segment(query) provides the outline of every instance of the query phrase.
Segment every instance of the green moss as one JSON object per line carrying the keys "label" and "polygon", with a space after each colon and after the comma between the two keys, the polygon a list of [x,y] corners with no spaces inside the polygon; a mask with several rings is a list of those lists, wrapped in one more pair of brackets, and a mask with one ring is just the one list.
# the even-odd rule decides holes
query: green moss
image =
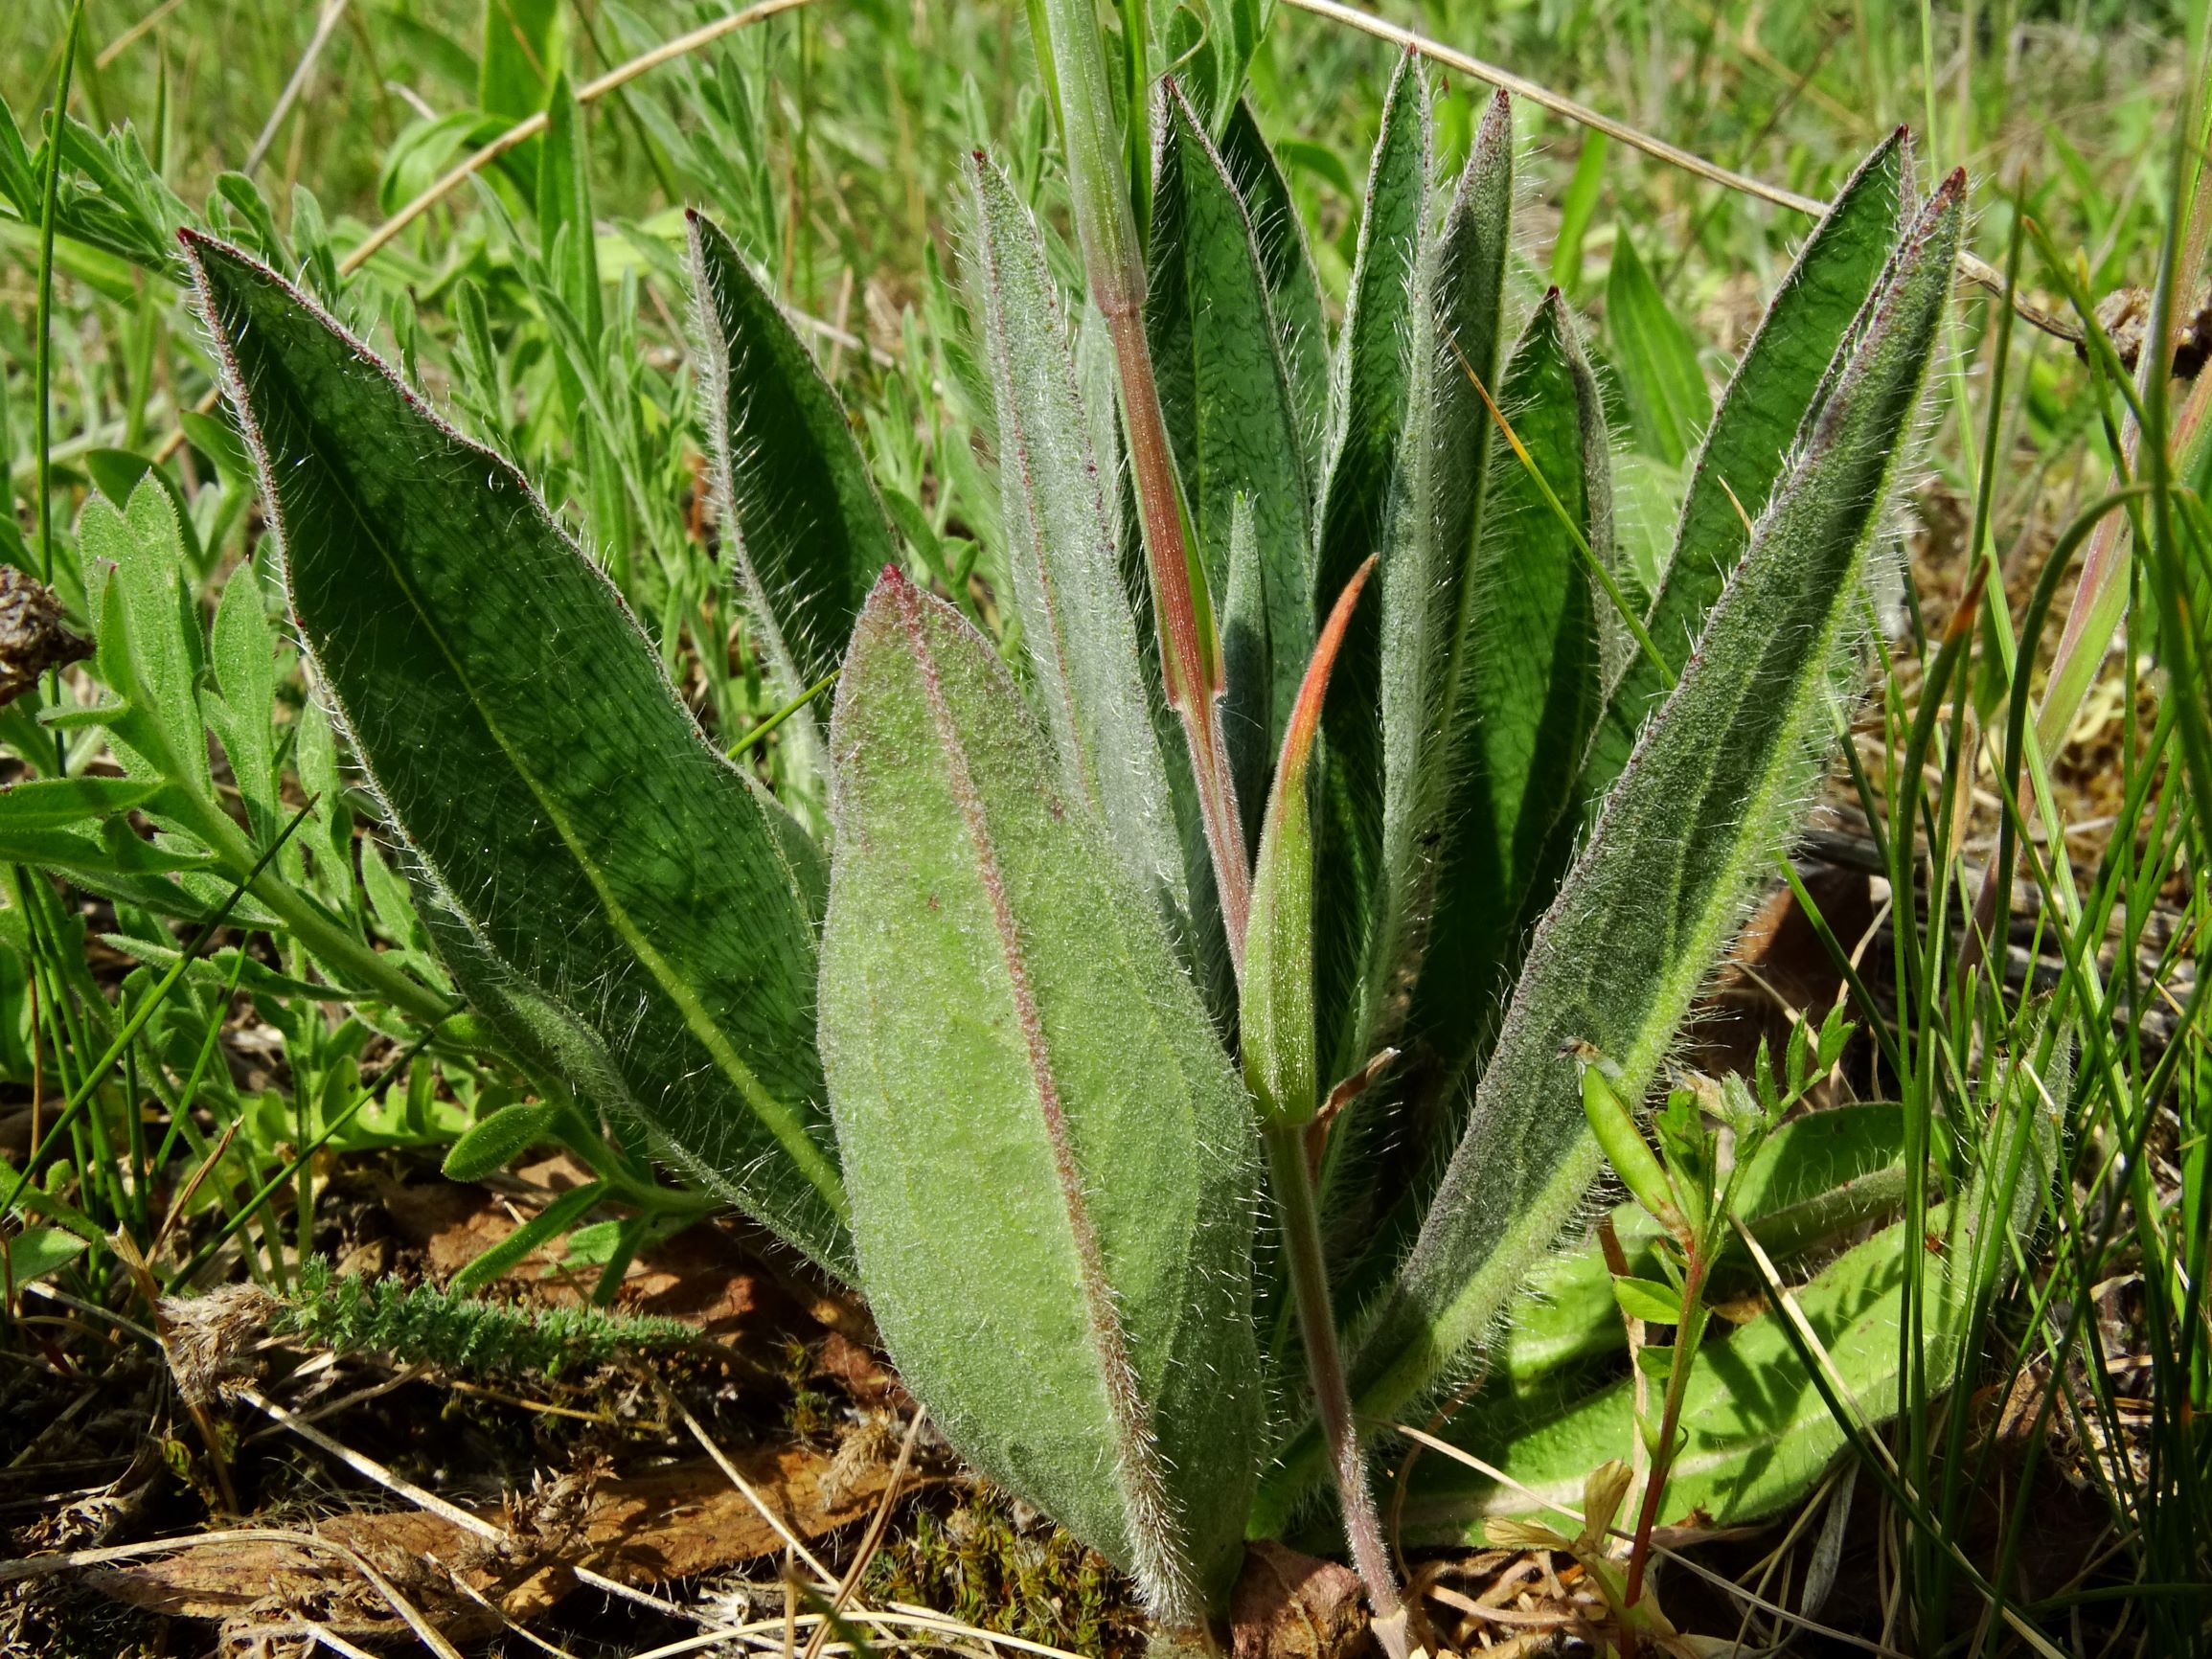
{"label": "green moss", "polygon": [[1129,1659],[1145,1649],[1146,1626],[1132,1586],[1101,1557],[1042,1518],[1025,1519],[1007,1495],[980,1482],[946,1514],[922,1511],[909,1534],[885,1543],[871,1565],[866,1587],[871,1598],[933,1607],[978,1627],[1108,1659]]}

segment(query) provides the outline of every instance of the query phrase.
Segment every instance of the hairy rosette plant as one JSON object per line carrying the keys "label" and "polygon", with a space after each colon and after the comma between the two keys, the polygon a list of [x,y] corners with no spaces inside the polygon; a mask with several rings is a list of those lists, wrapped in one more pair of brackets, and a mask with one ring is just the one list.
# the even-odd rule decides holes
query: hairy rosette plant
{"label": "hairy rosette plant", "polygon": [[[1281,1534],[1329,1484],[1388,1645],[1418,1641],[1392,1578],[1365,1458],[1375,1430],[1458,1375],[1584,1207],[1602,1168],[1572,1049],[1604,1054],[1619,1099],[1640,1102],[1761,875],[1784,848],[1851,685],[1855,640],[1950,294],[1965,206],[1958,174],[1918,201],[1902,134],[1866,158],[1803,247],[1702,432],[1667,564],[1649,587],[1615,534],[1604,400],[1564,298],[1513,299],[1511,111],[1497,98],[1444,206],[1432,171],[1427,87],[1411,58],[1394,80],[1370,172],[1349,299],[1334,341],[1286,185],[1225,57],[1197,94],[1159,85],[1142,238],[1088,0],[1043,7],[1088,297],[1064,291],[1030,208],[983,154],[972,165],[964,260],[1004,500],[994,639],[907,564],[841,406],[746,253],[696,215],[691,248],[719,527],[763,669],[793,701],[840,674],[828,723],[803,705],[787,729],[788,805],[707,743],[616,589],[508,464],[457,433],[321,307],[238,249],[188,233],[187,253],[261,481],[286,594],[321,695],[384,813],[441,955],[478,1017],[550,1091],[628,1117],[671,1164],[867,1295],[892,1356],[955,1448],[1134,1575],[1164,1629],[1208,1644],[1250,1536]],[[1740,1187],[1752,1222],[1819,1197],[1759,1175]]]}

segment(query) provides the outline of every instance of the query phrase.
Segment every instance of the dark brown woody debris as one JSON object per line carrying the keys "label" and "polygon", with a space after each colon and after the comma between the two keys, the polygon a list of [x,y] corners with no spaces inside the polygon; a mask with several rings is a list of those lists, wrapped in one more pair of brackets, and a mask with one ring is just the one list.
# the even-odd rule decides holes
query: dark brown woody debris
{"label": "dark brown woody debris", "polygon": [[0,707],[28,692],[44,673],[92,656],[94,646],[68,629],[61,606],[52,589],[13,566],[0,565]]}

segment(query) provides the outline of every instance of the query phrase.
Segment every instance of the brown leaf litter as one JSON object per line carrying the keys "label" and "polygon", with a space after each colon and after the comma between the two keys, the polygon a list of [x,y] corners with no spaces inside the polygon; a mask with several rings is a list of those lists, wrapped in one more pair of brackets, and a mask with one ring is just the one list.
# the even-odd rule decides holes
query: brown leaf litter
{"label": "brown leaf litter", "polygon": [[[86,1580],[107,1594],[151,1613],[220,1621],[229,1639],[300,1626],[303,1615],[349,1636],[402,1634],[388,1603],[349,1557],[354,1554],[388,1578],[451,1638],[468,1641],[550,1610],[581,1582],[576,1568],[635,1588],[698,1577],[780,1553],[785,1539],[714,1461],[702,1458],[627,1477],[568,1476],[473,1513],[511,1540],[501,1545],[420,1508],[352,1511],[307,1523],[291,1540],[273,1529],[253,1529],[247,1537],[179,1538],[172,1556],[93,1566]],[[787,1445],[730,1454],[753,1490],[803,1542],[870,1515],[889,1486],[890,1469],[880,1461],[839,1469],[832,1455]]]}

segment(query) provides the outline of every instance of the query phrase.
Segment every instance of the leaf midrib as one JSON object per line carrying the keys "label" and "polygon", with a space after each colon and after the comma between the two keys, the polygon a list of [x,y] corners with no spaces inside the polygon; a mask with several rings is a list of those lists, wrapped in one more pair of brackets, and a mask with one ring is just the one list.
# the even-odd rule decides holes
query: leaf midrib
{"label": "leaf midrib", "polygon": [[[1157,1501],[1168,1487],[1137,1395],[1139,1382],[1105,1264],[1096,1224],[1084,1200],[1082,1181],[1046,1045],[1042,1016],[1030,982],[1027,960],[978,792],[925,636],[917,595],[907,589],[897,607],[899,626],[906,633],[946,770],[946,781],[974,852],[977,873],[1003,955],[1008,984],[1066,1217],[1105,1398],[1114,1422],[1118,1452],[1127,1480]],[[1166,1514],[1165,1503],[1148,1503],[1135,1491],[1124,1489],[1125,1528],[1132,1553],[1141,1557],[1151,1540],[1140,1517],[1147,1508]],[[1170,1570],[1174,1563],[1164,1558],[1145,1565]]]}
{"label": "leaf midrib", "polygon": [[373,529],[365,508],[341,472],[324,461],[324,471],[467,693],[472,711],[541,808],[597,896],[611,926],[641,962],[730,1081],[843,1223],[847,1215],[842,1186],[818,1147],[783,1102],[772,1093],[732,1047],[692,989],[644,934],[613,892],[598,863],[586,852],[570,822],[478,695],[470,676],[381,535]]}

